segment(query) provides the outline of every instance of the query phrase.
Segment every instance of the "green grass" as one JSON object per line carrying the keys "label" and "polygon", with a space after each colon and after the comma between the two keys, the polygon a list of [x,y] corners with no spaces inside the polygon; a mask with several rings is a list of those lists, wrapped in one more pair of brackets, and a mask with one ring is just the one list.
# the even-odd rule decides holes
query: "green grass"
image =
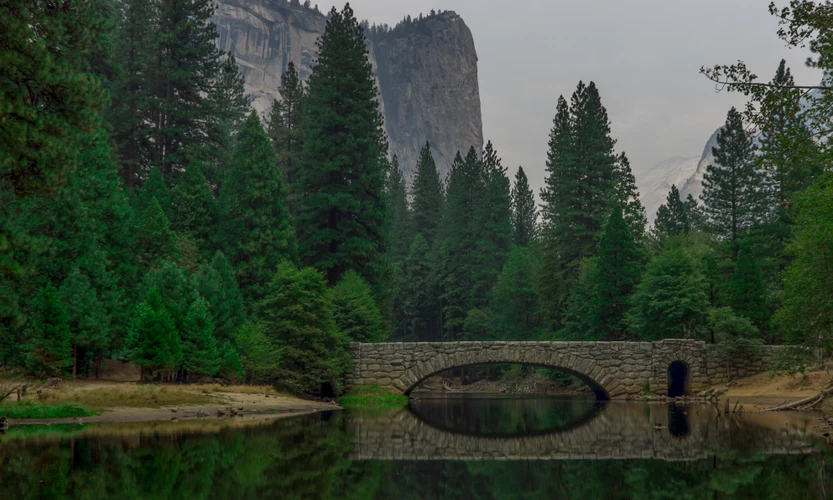
{"label": "green grass", "polygon": [[402,407],[408,405],[408,397],[397,393],[391,390],[377,386],[367,385],[355,386],[344,396],[339,399],[340,405],[346,408],[379,407]]}
{"label": "green grass", "polygon": [[78,403],[72,402],[67,402],[51,404],[39,404],[28,402],[23,402],[0,406],[0,416],[12,419],[42,419],[65,418],[94,416],[95,412]]}

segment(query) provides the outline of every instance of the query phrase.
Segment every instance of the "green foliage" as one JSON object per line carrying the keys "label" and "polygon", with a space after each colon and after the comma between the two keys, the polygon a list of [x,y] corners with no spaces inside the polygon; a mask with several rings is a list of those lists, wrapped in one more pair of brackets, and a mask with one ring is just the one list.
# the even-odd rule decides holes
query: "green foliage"
{"label": "green foliage", "polygon": [[232,341],[234,332],[245,321],[246,315],[243,303],[243,298],[236,281],[233,268],[222,252],[217,252],[211,262],[203,267],[195,277],[195,287],[200,296],[206,299],[209,305],[216,336],[220,342],[227,342]]}
{"label": "green foliage", "polygon": [[579,275],[571,288],[571,292],[566,304],[564,316],[564,327],[556,333],[558,338],[568,340],[599,340],[605,334],[597,329],[599,313],[598,281],[599,275],[597,258],[582,260]]}
{"label": "green foliage", "polygon": [[170,229],[169,222],[157,200],[154,197],[145,212],[137,229],[136,240],[136,258],[143,267],[148,268],[154,267],[164,260],[176,259],[178,255],[177,240],[176,234]]}
{"label": "green foliage", "polygon": [[382,318],[373,296],[371,287],[359,274],[351,270],[344,274],[335,287],[331,288],[329,293],[332,304],[333,317],[340,332],[345,336],[355,342],[381,342],[385,340],[386,336],[381,326]]}
{"label": "green foliage", "polygon": [[758,329],[749,318],[738,315],[731,307],[711,308],[708,313],[708,326],[714,336],[714,340],[718,343],[732,348],[738,345],[748,345],[762,342],[758,337],[760,333]]}
{"label": "green foliage", "polygon": [[152,204],[153,200],[156,199],[166,216],[171,213],[171,192],[159,168],[153,166],[144,182],[138,196],[139,206],[142,210],[148,210]]}
{"label": "green foliage", "polygon": [[217,343],[214,334],[214,327],[210,313],[208,302],[200,296],[192,303],[184,320],[184,328],[181,335],[182,362],[181,369],[185,370],[188,378],[192,376],[206,376],[210,377],[217,373],[221,361],[218,355]]}
{"label": "green foliage", "polygon": [[37,376],[60,376],[66,373],[73,363],[71,342],[71,333],[67,320],[67,313],[60,299],[57,291],[51,284],[47,284],[38,293],[33,300],[32,309],[29,320],[26,363],[28,370]]}
{"label": "green foliage", "polygon": [[253,302],[263,297],[266,285],[280,262],[284,260],[297,261],[297,245],[287,206],[284,199],[280,172],[277,168],[275,154],[256,113],[252,111],[239,132],[231,166],[222,188],[220,201],[222,212],[222,245],[237,274],[238,283],[248,301]]}
{"label": "green foliage", "polygon": [[761,332],[766,332],[769,327],[770,312],[766,304],[765,296],[766,292],[762,281],[760,269],[757,263],[751,247],[747,240],[741,240],[734,272],[729,283],[729,300],[732,307],[738,314],[749,319]]}
{"label": "green foliage", "polygon": [[391,212],[390,225],[391,241],[390,254],[394,262],[402,262],[407,258],[412,240],[412,215],[409,211],[406,182],[398,164],[398,158],[394,155],[391,166],[387,172],[385,189],[388,200],[388,205]]}
{"label": "green foliage", "polygon": [[656,240],[662,241],[667,238],[681,234],[688,234],[691,229],[691,222],[687,204],[681,200],[679,191],[675,185],[672,185],[666,199],[666,203],[660,206],[657,211],[653,231],[653,235]]}
{"label": "green foliage", "polygon": [[429,247],[423,235],[417,235],[414,239],[403,267],[404,318],[407,323],[408,333],[412,335],[418,340],[436,340],[440,334],[438,324],[439,303],[437,299],[438,289],[432,273],[432,265]]}
{"label": "green foliage", "polygon": [[[99,301],[95,290],[92,286],[88,277],[75,267],[61,285],[59,292],[60,299],[67,311],[67,321],[71,334],[71,342],[76,348],[80,346],[97,353],[102,352],[108,345],[109,318],[103,304]],[[73,374],[75,376],[77,361],[77,351],[74,351]]]}
{"label": "green foliage", "polygon": [[620,209],[616,207],[610,216],[599,244],[597,289],[598,311],[598,324],[595,330],[601,332],[604,339],[615,340],[622,340],[627,335],[627,325],[625,321],[625,315],[630,303],[630,297],[639,281],[641,273],[640,263],[641,254],[635,243],[628,225]]}
{"label": "green foliage", "polygon": [[631,169],[629,161],[624,152],[616,156],[616,161],[614,166],[610,200],[611,208],[619,207],[635,241],[642,242],[645,236],[647,221],[645,210],[641,203],[636,181]]}
{"label": "green foliage", "polygon": [[513,241],[515,245],[526,247],[537,237],[538,231],[538,216],[535,198],[532,190],[529,186],[527,177],[522,167],[519,167],[515,177],[515,181],[512,191],[512,219],[514,231]]}
{"label": "green foliage", "polygon": [[236,382],[244,377],[245,373],[243,367],[242,361],[236,349],[231,343],[228,342],[223,344],[220,349],[220,363],[219,374],[225,379],[234,382]]}
{"label": "green foliage", "polygon": [[0,82],[0,170],[0,191],[9,191],[18,196],[55,191],[78,165],[81,137],[94,131],[100,122],[100,112],[107,103],[107,94],[93,64],[108,58],[109,42],[109,28],[105,10],[95,2],[63,2],[56,4],[45,2],[4,2],[0,24],[0,63],[4,76]]}
{"label": "green foliage", "polygon": [[471,341],[475,341],[492,340],[494,332],[494,327],[491,316],[487,310],[475,308],[468,312],[462,330],[463,336],[462,340]]}
{"label": "green foliage", "polygon": [[142,367],[145,374],[157,375],[164,372],[169,373],[174,371],[180,362],[182,353],[180,337],[174,320],[163,303],[162,297],[156,288],[151,288],[146,295],[143,302],[137,307],[130,325],[127,346],[130,353],[129,358]]}
{"label": "green foliage", "polygon": [[421,150],[412,187],[411,229],[414,235],[421,235],[431,248],[433,247],[437,234],[444,199],[444,195],[438,172],[431,151],[430,145],[427,141],[425,145]]}
{"label": "green foliage", "polygon": [[195,241],[199,250],[205,252],[210,249],[212,238],[217,226],[217,204],[212,190],[203,174],[203,165],[197,161],[192,161],[185,172],[179,179],[171,194],[171,228],[180,236],[188,236]]}
{"label": "green foliage", "polygon": [[353,387],[343,396],[339,397],[339,404],[346,408],[382,407],[386,408],[403,407],[408,405],[408,397],[394,392],[390,389],[371,385],[361,385]]}
{"label": "green foliage", "polygon": [[632,306],[627,318],[629,326],[640,339],[649,340],[660,340],[664,338],[697,338],[705,318],[708,302],[705,283],[690,255],[682,249],[672,249],[663,252],[650,262],[645,273],[632,298]]}
{"label": "green foliage", "polygon": [[297,217],[300,209],[300,201],[305,190],[301,184],[301,155],[303,144],[301,132],[301,121],[303,114],[303,102],[305,95],[305,91],[293,61],[288,61],[286,71],[281,75],[280,97],[274,101],[268,119],[267,134],[271,140],[278,158],[278,165],[281,172],[288,205],[293,217]]}
{"label": "green foliage", "polygon": [[542,313],[540,309],[540,298],[536,285],[534,273],[535,262],[530,249],[523,247],[514,247],[511,252],[492,292],[490,314],[493,320],[497,339],[503,340],[536,340],[542,334],[543,322]]}
{"label": "green foliage", "polygon": [[373,286],[380,284],[384,273],[382,257],[386,250],[386,220],[388,212],[384,190],[384,161],[387,151],[378,99],[363,30],[347,4],[340,13],[334,8],[329,14],[325,33],[318,41],[318,62],[309,78],[302,130],[304,139],[301,181],[304,193],[297,225],[301,261],[322,271],[330,285],[334,285],[350,269],[357,271]]}
{"label": "green foliage", "polygon": [[826,174],[805,191],[796,197],[797,211],[794,239],[788,249],[794,259],[784,273],[783,307],[776,313],[776,323],[790,343],[803,343],[830,352],[831,344],[830,333],[833,329],[833,232],[830,225],[833,220],[833,176]]}
{"label": "green foliage", "polygon": [[234,345],[239,355],[243,370],[249,383],[269,383],[275,381],[277,373],[281,363],[281,351],[266,333],[262,324],[252,321],[248,321],[235,332]]}
{"label": "green foliage", "polygon": [[85,417],[96,415],[96,413],[80,404],[74,402],[50,404],[37,404],[29,402],[21,402],[13,404],[0,405],[0,416],[11,419],[53,419],[62,418]]}
{"label": "green foliage", "polygon": [[278,267],[273,279],[269,285],[267,296],[257,304],[257,317],[274,343],[281,349],[283,356],[276,383],[280,387],[298,393],[310,393],[320,391],[324,385],[329,385],[337,393],[341,391],[343,373],[347,368],[350,359],[346,349],[347,339],[338,330],[333,318],[332,305],[328,295],[324,278],[316,269],[308,268],[298,270],[290,262],[283,262]]}

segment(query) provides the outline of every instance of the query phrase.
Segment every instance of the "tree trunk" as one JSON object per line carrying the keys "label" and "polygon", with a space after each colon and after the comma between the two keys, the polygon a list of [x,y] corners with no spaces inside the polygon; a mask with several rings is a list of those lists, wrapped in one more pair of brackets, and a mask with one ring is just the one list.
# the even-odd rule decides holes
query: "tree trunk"
{"label": "tree trunk", "polygon": [[73,342],[73,369],[72,373],[73,379],[77,379],[77,344]]}

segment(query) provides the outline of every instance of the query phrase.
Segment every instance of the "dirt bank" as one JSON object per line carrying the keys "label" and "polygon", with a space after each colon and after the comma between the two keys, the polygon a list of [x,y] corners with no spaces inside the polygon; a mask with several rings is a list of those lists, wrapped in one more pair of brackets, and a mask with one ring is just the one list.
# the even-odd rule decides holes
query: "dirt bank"
{"label": "dirt bank", "polygon": [[23,400],[40,401],[47,403],[74,401],[101,412],[96,416],[59,419],[9,419],[10,425],[36,424],[172,421],[220,419],[239,419],[254,420],[297,415],[341,408],[332,403],[306,400],[275,392],[271,387],[203,385],[140,385],[132,383],[85,381],[65,382],[61,389],[44,391],[40,397],[31,393]]}

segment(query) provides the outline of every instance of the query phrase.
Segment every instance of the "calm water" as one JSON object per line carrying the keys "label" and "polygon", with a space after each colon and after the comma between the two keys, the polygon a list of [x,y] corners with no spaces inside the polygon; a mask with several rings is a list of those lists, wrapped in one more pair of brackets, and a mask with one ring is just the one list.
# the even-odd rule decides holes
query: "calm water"
{"label": "calm water", "polygon": [[817,416],[799,413],[749,414],[742,418],[718,418],[710,407],[613,403],[603,404],[581,399],[535,398],[431,398],[423,396],[406,409],[387,411],[335,412],[269,422],[244,420],[39,427],[14,427],[0,439],[0,499],[37,498],[368,498],[415,499],[446,498],[674,498],[715,498],[798,499],[833,498],[833,453],[811,438]]}

